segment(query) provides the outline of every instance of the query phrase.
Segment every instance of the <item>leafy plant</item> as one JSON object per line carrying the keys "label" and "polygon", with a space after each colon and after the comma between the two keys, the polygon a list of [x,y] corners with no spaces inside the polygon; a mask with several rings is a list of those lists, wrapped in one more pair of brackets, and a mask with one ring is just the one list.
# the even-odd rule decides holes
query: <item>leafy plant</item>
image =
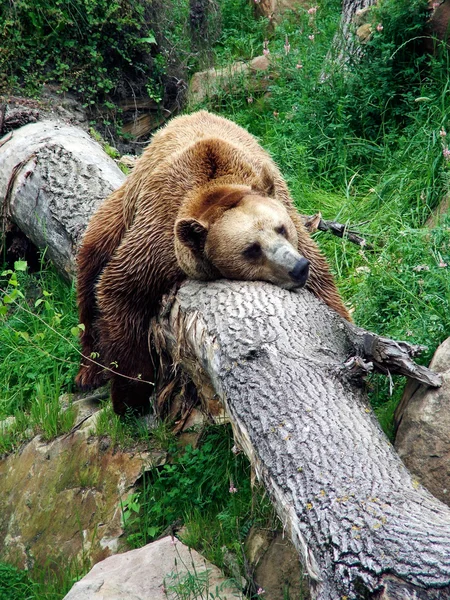
{"label": "leafy plant", "polygon": [[[105,402],[95,422],[95,435],[109,438],[113,447],[125,448],[136,447],[136,445],[143,444],[147,447],[158,448],[162,447],[158,440],[158,434],[159,430],[167,431],[168,425],[164,424],[159,425],[154,435],[154,430],[149,428],[149,423],[145,420],[139,418],[130,411],[125,417],[120,417],[114,413],[111,402]],[[169,437],[173,441],[173,435]]]}
{"label": "leafy plant", "polygon": [[60,395],[61,369],[55,366],[52,377],[40,377],[36,383],[36,396],[34,401],[31,405],[30,415],[32,426],[41,433],[44,440],[50,440],[61,434],[68,432],[72,427],[74,423],[76,415],[74,408],[70,402],[67,406],[63,406],[60,400]]}
{"label": "leafy plant", "polygon": [[3,16],[0,26],[0,71],[4,73],[10,86],[24,86],[29,93],[37,93],[42,83],[56,81],[61,86],[61,90],[74,90],[82,96],[87,104],[93,104],[95,100],[110,92],[130,79],[144,86],[152,76],[151,66],[155,55],[155,39],[148,21],[149,11],[147,3],[141,0],[132,4],[119,0],[77,0],[73,1],[61,0],[21,0],[12,4],[5,0],[0,0],[0,11]]}
{"label": "leafy plant", "polygon": [[8,564],[0,562],[0,600],[33,600],[35,596],[33,589],[33,583],[26,572],[20,570]]}
{"label": "leafy plant", "polygon": [[257,503],[250,487],[249,472],[250,466],[245,456],[231,452],[233,441],[231,431],[221,427],[208,430],[198,448],[187,447],[182,454],[173,446],[168,462],[163,466],[143,476],[141,491],[131,495],[122,504],[124,523],[128,541],[132,546],[139,546],[149,542],[173,525],[179,527],[181,523],[185,524],[183,539],[219,565],[222,561],[222,547],[229,547],[242,558],[241,542],[253,523],[270,521],[273,515],[270,503],[262,498]]}
{"label": "leafy plant", "polygon": [[55,362],[61,366],[58,372],[58,384],[61,392],[71,391],[75,374],[78,367],[77,339],[70,330],[74,329],[78,333],[75,306],[74,289],[67,286],[51,268],[34,275],[28,275],[24,263],[18,262],[15,270],[5,270],[0,276],[0,291],[2,298],[0,321],[0,381],[3,391],[0,401],[0,417],[11,415],[16,411],[28,409],[35,394],[37,384],[44,378],[51,379],[55,377]]}

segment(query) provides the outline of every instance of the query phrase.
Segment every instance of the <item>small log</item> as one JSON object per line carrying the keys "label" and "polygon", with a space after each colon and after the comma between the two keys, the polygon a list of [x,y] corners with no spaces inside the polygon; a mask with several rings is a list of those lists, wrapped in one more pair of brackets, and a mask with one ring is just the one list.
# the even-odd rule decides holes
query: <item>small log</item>
{"label": "small log", "polygon": [[367,249],[371,249],[371,247],[359,233],[351,229],[349,225],[329,220],[323,220],[320,213],[311,216],[301,215],[305,226],[310,233],[313,233],[318,230],[325,232],[329,232],[341,238],[346,238],[353,243]]}
{"label": "small log", "polygon": [[[230,417],[237,442],[249,457],[258,476],[268,491],[286,530],[293,540],[312,583],[312,597],[318,600],[373,598],[450,599],[450,508],[436,499],[413,479],[384,435],[369,405],[364,389],[341,367],[354,355],[379,357],[378,342],[384,346],[382,337],[365,344],[365,334],[342,319],[307,291],[294,293],[265,284],[219,281],[209,284],[190,282],[182,286],[171,306],[166,307],[153,327],[153,335],[171,356],[174,364],[188,373],[200,391],[211,389],[223,402]],[[398,344],[393,353],[413,353],[418,349]]]}

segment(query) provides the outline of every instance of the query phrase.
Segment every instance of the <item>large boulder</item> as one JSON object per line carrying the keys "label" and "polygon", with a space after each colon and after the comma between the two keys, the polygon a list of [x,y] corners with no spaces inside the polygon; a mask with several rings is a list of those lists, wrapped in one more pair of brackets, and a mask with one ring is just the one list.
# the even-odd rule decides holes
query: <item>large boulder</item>
{"label": "large boulder", "polygon": [[267,56],[262,55],[255,58],[248,63],[241,61],[236,62],[226,67],[218,69],[213,68],[203,71],[195,73],[190,82],[188,96],[188,100],[190,105],[198,104],[208,97],[213,97],[221,91],[226,90],[232,91],[237,88],[238,84],[244,78],[249,82],[248,90],[264,90],[268,85],[266,81],[257,76],[269,69],[269,60]]}
{"label": "large boulder", "polygon": [[86,416],[86,410],[79,413],[78,424],[72,432],[47,443],[38,436],[33,439],[16,454],[11,454],[0,461],[0,559],[23,568],[57,566],[71,561],[91,565],[121,550],[122,522],[121,502],[133,491],[135,482],[140,478],[143,470],[164,462],[165,454],[161,452],[152,454],[136,449],[119,452],[113,448],[107,439],[94,437],[95,421],[100,413],[93,407],[91,416]]}
{"label": "large boulder", "polygon": [[246,557],[253,572],[253,579],[257,587],[264,590],[265,597],[275,600],[283,600],[287,598],[300,598],[307,600],[310,596],[308,583],[300,563],[298,552],[290,540],[281,532],[272,532],[266,529],[251,529],[245,544]]}
{"label": "large boulder", "polygon": [[402,399],[395,413],[395,419],[397,430],[395,445],[396,449],[410,471],[417,476],[418,480],[438,498],[450,506],[450,352],[450,337],[438,347],[429,367],[435,371],[441,373],[443,382],[441,388],[431,388],[410,380],[406,386]]}
{"label": "large boulder", "polygon": [[207,598],[220,598],[224,600],[243,596],[240,592],[230,581],[226,581],[219,569],[207,561],[196,552],[175,539],[168,536],[141,548],[111,557],[99,563],[81,580],[75,585],[63,600],[163,600],[179,598],[188,598],[192,600]]}

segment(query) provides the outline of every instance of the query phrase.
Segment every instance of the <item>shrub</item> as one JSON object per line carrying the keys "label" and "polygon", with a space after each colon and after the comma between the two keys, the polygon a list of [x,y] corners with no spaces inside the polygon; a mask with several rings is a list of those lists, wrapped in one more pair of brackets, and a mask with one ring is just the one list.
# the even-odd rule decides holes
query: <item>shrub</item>
{"label": "shrub", "polygon": [[19,0],[15,2],[0,0],[0,12],[3,16],[0,25],[0,70],[7,79],[3,83],[4,87],[23,87],[27,93],[36,94],[44,82],[58,82],[63,90],[75,90],[89,103],[131,81],[144,89],[154,72],[156,41],[148,23],[148,4],[143,0],[131,3],[121,0]]}

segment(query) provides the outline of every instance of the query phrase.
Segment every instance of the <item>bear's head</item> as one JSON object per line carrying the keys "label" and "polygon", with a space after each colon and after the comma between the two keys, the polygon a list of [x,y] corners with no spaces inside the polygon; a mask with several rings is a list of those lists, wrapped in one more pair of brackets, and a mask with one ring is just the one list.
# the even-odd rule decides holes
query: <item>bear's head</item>
{"label": "bear's head", "polygon": [[200,193],[187,203],[175,224],[175,250],[178,263],[182,270],[191,278],[207,280],[222,278],[253,281],[258,280],[267,281],[288,289],[300,288],[306,283],[309,272],[309,262],[297,252],[297,232],[287,210],[281,202],[265,194],[260,190],[242,185],[224,185],[208,189]]}

